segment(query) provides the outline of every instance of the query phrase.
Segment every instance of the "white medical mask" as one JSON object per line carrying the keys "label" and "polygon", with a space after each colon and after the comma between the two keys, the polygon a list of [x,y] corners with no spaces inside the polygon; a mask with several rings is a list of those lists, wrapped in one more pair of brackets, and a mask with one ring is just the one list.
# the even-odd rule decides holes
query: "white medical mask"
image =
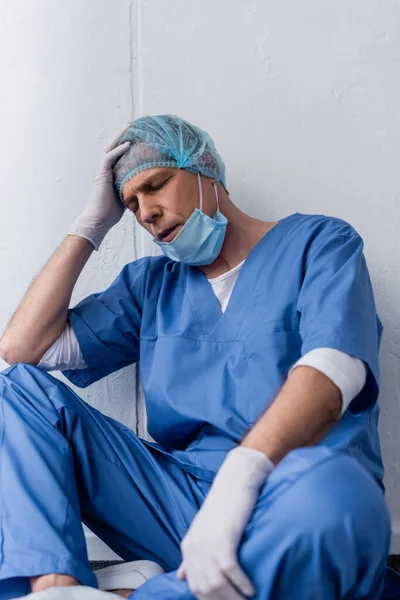
{"label": "white medical mask", "polygon": [[198,172],[198,178],[200,201],[200,209],[196,208],[187,221],[171,242],[159,242],[153,238],[153,241],[160,247],[164,254],[174,261],[181,262],[190,266],[209,265],[216,259],[220,252],[225,238],[226,228],[228,222],[226,218],[219,210],[218,191],[216,182],[213,185],[216,198],[217,210],[212,219],[202,211],[203,200],[201,178]]}

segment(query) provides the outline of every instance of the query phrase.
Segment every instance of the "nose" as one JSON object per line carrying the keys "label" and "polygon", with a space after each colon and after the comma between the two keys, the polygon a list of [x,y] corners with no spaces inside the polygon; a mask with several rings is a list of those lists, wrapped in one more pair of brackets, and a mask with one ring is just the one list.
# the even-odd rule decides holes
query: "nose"
{"label": "nose", "polygon": [[161,211],[159,207],[155,206],[148,206],[147,207],[145,203],[142,203],[145,205],[141,207],[141,217],[143,222],[147,224],[151,224],[157,219],[161,216]]}

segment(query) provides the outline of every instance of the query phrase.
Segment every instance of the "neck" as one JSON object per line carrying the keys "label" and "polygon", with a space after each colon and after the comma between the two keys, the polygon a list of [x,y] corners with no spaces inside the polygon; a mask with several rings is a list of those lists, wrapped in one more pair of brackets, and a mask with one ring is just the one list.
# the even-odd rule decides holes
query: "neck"
{"label": "neck", "polygon": [[[198,267],[208,278],[214,278],[230,270],[246,259],[251,251],[264,236],[277,223],[255,219],[246,214],[233,204],[224,190],[220,194],[220,212],[224,214],[228,221],[224,243],[220,253],[217,258],[212,264]],[[219,192],[222,187],[223,186],[219,186]]]}

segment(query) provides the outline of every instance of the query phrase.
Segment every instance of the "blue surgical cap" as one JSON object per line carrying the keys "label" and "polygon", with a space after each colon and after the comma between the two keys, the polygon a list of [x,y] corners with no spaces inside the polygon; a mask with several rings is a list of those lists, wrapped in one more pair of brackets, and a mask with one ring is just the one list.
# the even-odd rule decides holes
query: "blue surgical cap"
{"label": "blue surgical cap", "polygon": [[225,186],[225,166],[215,147],[213,140],[206,132],[175,115],[143,116],[133,121],[128,129],[119,140],[118,145],[130,140],[131,146],[115,163],[113,170],[115,185],[121,198],[124,184],[138,172],[155,167],[170,167],[184,169],[194,173],[199,173],[211,178],[214,178]]}

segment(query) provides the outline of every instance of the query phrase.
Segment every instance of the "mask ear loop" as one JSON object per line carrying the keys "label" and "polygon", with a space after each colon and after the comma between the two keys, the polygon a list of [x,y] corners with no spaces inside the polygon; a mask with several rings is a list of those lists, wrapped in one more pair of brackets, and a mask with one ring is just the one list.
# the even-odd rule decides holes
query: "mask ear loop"
{"label": "mask ear loop", "polygon": [[216,198],[217,208],[217,212],[219,212],[219,206],[218,191],[217,184],[215,181],[213,185]]}
{"label": "mask ear loop", "polygon": [[200,211],[202,211],[203,200],[202,187],[200,175],[200,173],[197,173],[198,177],[199,192],[200,198]]}
{"label": "mask ear loop", "polygon": [[[203,201],[203,197],[201,179],[199,171],[197,174],[198,176],[199,191],[200,199],[200,211],[202,212]],[[216,213],[217,212],[219,212],[219,203],[218,192],[217,183],[215,182],[214,181],[213,186],[216,199],[217,209]]]}

